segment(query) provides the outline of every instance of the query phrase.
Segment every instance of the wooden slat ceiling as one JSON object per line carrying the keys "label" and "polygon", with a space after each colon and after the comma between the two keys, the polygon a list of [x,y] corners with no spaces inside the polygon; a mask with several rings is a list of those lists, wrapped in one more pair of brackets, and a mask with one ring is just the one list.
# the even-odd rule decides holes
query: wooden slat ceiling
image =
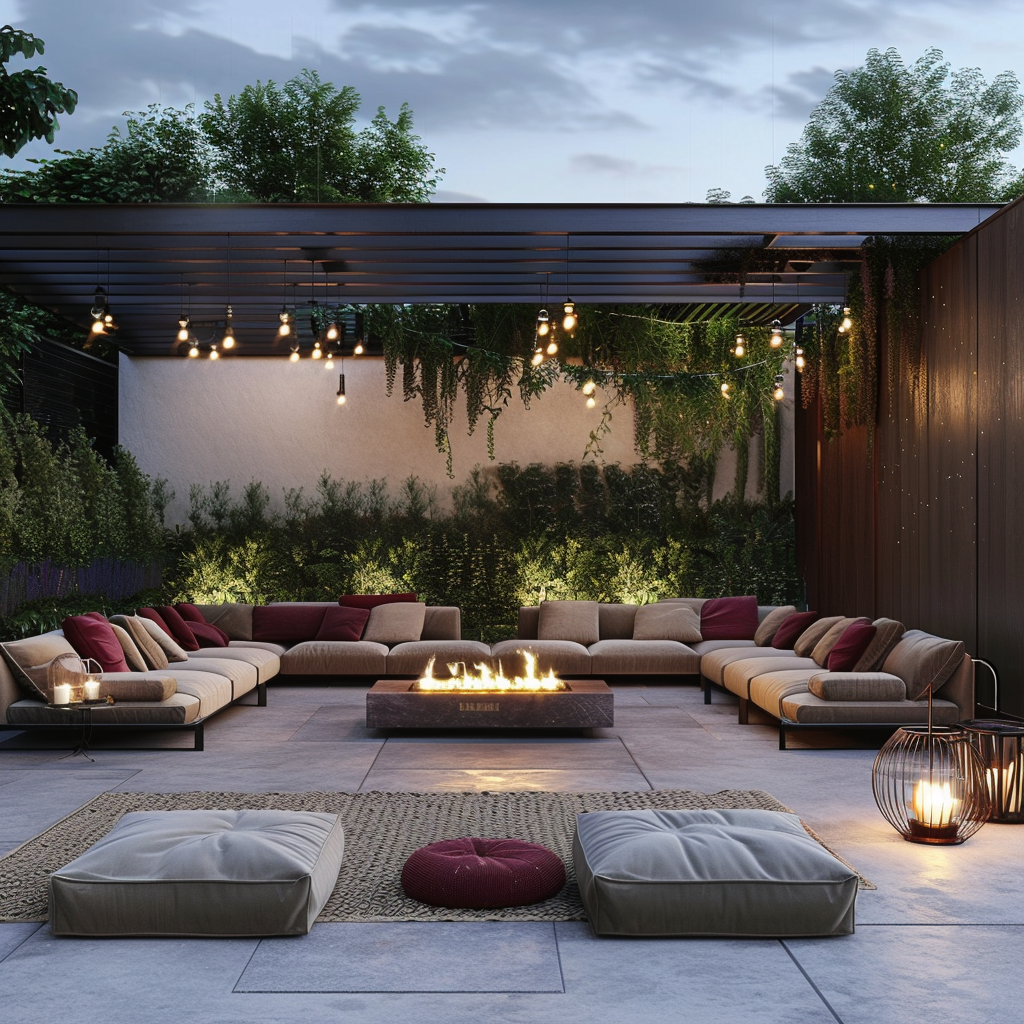
{"label": "wooden slat ceiling", "polygon": [[118,323],[117,344],[135,355],[169,355],[181,350],[175,339],[179,314],[188,305],[193,323],[222,324],[226,305],[232,303],[239,354],[274,354],[280,351],[274,332],[282,303],[307,310],[312,296],[322,305],[377,303],[540,303],[546,294],[552,307],[569,294],[579,303],[685,305],[681,319],[708,318],[728,304],[750,321],[790,317],[813,302],[841,302],[865,238],[875,234],[961,235],[1001,208],[995,204],[702,205],[338,204],[145,205],[0,206],[0,284],[86,328],[97,284],[105,288]]}

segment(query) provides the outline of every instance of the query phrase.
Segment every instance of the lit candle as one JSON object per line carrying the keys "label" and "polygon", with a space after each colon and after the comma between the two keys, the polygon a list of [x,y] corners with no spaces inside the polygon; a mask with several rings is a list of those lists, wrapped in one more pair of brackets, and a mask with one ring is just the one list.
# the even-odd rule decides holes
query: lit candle
{"label": "lit candle", "polygon": [[88,701],[94,701],[99,699],[99,690],[100,684],[98,680],[88,678],[84,684],[84,699]]}
{"label": "lit candle", "polygon": [[53,688],[53,703],[56,705],[65,705],[70,703],[71,695],[71,688],[70,684],[56,684]]}
{"label": "lit candle", "polygon": [[951,824],[958,800],[953,797],[949,783],[932,783],[921,779],[915,786],[913,801],[914,816],[921,825],[936,828],[945,828]]}

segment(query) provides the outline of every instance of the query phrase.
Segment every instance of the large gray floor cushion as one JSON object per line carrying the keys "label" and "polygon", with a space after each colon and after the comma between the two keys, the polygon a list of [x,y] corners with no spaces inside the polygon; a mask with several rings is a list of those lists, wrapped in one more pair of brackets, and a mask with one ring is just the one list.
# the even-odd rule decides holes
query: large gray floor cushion
{"label": "large gray floor cushion", "polygon": [[306,934],[332,892],[341,867],[344,847],[343,827],[335,814],[270,810],[193,810],[127,813],[107,836],[49,878],[49,913],[52,933],[64,936],[265,936]]}
{"label": "large gray floor cushion", "polygon": [[594,934],[607,936],[667,936],[790,937],[852,934],[858,882],[857,875],[808,835],[796,815],[770,810],[727,810],[660,811],[650,810],[597,812],[578,815],[573,851],[574,865],[582,899]]}

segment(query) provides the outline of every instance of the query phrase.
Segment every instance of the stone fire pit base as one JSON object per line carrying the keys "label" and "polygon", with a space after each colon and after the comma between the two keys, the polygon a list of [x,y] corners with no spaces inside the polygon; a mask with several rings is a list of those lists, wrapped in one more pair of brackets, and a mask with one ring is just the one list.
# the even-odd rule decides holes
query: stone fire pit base
{"label": "stone fire pit base", "polygon": [[366,723],[368,728],[385,729],[497,729],[516,728],[539,729],[566,729],[608,727],[614,725],[614,694],[603,680],[567,680],[568,690],[549,692],[424,692],[413,689],[413,680],[379,680],[366,694]]}

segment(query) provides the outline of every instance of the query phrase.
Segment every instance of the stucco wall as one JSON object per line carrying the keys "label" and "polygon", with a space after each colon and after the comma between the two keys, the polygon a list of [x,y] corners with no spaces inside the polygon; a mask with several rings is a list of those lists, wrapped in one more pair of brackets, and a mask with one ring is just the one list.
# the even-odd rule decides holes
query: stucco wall
{"label": "stucco wall", "polygon": [[[424,425],[421,404],[387,397],[382,359],[349,359],[345,361],[347,404],[337,406],[338,363],[333,372],[308,359],[294,365],[280,360],[236,357],[215,362],[174,358],[122,358],[120,365],[119,441],[135,455],[144,473],[167,479],[176,496],[167,513],[170,524],[185,521],[190,484],[229,480],[236,495],[249,480],[262,480],[278,504],[285,488],[311,488],[324,470],[341,479],[363,481],[386,478],[393,487],[411,475],[437,488],[438,498],[446,502],[452,483],[462,483],[475,466],[488,466],[484,421],[478,424],[476,435],[468,436],[464,408],[459,409],[451,430],[454,481],[447,478],[445,456],[435,450],[433,429]],[[523,410],[517,395],[496,422],[496,461],[546,464],[581,460],[591,431],[600,423],[600,407],[589,411],[577,390],[562,383]],[[611,433],[603,439],[604,463],[636,464],[630,410],[615,409]],[[716,478],[716,496],[726,493],[734,483],[734,455],[725,451]],[[782,493],[793,489],[791,430],[787,430],[783,448]],[[754,457],[747,494],[754,496]]]}

